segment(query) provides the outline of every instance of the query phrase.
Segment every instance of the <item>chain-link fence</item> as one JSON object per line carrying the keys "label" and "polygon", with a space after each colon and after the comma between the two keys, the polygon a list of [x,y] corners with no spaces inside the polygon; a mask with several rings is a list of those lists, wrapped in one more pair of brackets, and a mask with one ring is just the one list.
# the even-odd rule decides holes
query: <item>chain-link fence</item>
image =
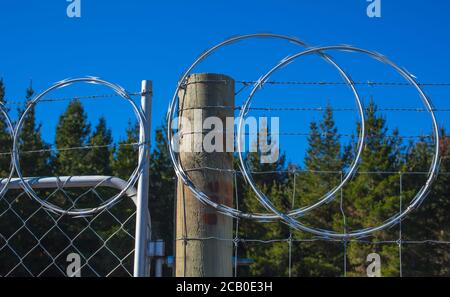
{"label": "chain-link fence", "polygon": [[[86,276],[133,276],[133,266],[136,208],[132,199],[136,199],[134,190],[129,192],[131,196],[125,198],[112,208],[107,208],[92,216],[75,218],[70,216],[55,214],[33,200],[21,189],[9,190],[5,197],[0,202],[0,225],[1,235],[0,240],[1,276],[67,276],[72,274]],[[104,202],[105,195],[120,191],[122,189],[103,188],[102,183],[111,177],[101,177],[96,180],[91,180],[89,185],[89,178],[85,178],[85,186],[75,190],[66,188],[63,182],[53,180],[53,188],[39,190],[39,193],[45,193],[45,200],[60,201],[70,205],[78,205],[84,200],[100,204]],[[80,267],[70,266],[72,262],[76,264],[76,256]]]}
{"label": "chain-link fence", "polygon": [[[3,178],[1,182],[2,196],[0,200],[0,276],[148,276],[150,272],[150,260],[146,249],[151,238],[150,217],[147,204],[148,196],[148,174],[142,174],[148,167],[149,137],[143,130],[150,130],[150,122],[151,86],[150,81],[143,81],[141,92],[127,93],[120,87],[98,79],[89,77],[60,82],[27,102],[18,124],[2,127],[2,144],[9,147],[2,148],[1,158]],[[78,120],[85,116],[80,100],[108,98],[121,97],[130,102],[136,114],[138,124],[127,141],[113,142],[106,129],[102,132],[109,143],[101,142],[98,126],[88,139],[79,143],[69,141],[72,135],[84,129]],[[59,125],[57,132],[69,139],[54,145],[34,142],[22,135],[28,132],[39,134],[40,130],[34,120],[37,101],[50,102],[69,101],[66,114],[60,117],[60,125],[64,118],[67,124],[64,130]],[[104,85],[113,89],[115,93],[105,95],[52,98],[42,98],[48,92],[59,87],[80,82]],[[114,171],[125,178],[108,175],[92,175],[97,174],[113,173],[112,166],[116,162]],[[135,103],[131,96],[141,97],[142,107]],[[8,114],[4,111],[1,122],[9,122]],[[11,178],[6,178],[8,164],[11,164]],[[46,176],[27,177],[29,172]],[[77,111],[67,115],[71,108]],[[64,176],[73,172],[80,174]],[[9,105],[17,103],[10,100]],[[2,111],[8,109],[2,106]]]}

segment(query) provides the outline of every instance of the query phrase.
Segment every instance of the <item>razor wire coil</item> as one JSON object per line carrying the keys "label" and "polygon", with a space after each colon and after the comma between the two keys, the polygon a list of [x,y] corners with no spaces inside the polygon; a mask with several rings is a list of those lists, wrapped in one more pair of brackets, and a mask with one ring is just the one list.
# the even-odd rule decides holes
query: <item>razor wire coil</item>
{"label": "razor wire coil", "polygon": [[[344,238],[361,237],[386,228],[396,224],[414,209],[419,206],[426,196],[437,174],[440,156],[440,150],[439,146],[440,136],[434,109],[430,100],[420,87],[427,85],[432,86],[448,86],[448,84],[419,84],[408,72],[391,61],[383,55],[367,50],[349,46],[329,46],[312,48],[303,42],[293,38],[274,34],[251,34],[231,38],[212,47],[197,58],[180,79],[167,114],[167,133],[169,141],[169,153],[177,175],[181,180],[194,194],[199,201],[212,207],[222,214],[237,218],[247,218],[264,221],[276,219],[281,219],[296,230],[300,230],[320,236],[334,238]],[[310,206],[296,209],[288,213],[284,213],[278,210],[270,200],[258,187],[253,179],[252,174],[244,158],[241,139],[245,134],[242,129],[244,118],[252,108],[250,103],[255,93],[266,83],[271,84],[292,84],[345,85],[350,87],[355,95],[361,120],[360,124],[357,153],[348,171],[339,185],[320,198],[318,202]],[[173,119],[179,90],[186,87],[185,81],[193,69],[201,62],[220,48],[239,41],[255,37],[260,38],[278,38],[291,41],[305,47],[304,51],[281,60],[278,64],[256,81],[237,81],[243,85],[236,94],[252,84],[253,88],[244,105],[233,109],[240,111],[237,138],[237,149],[242,173],[256,195],[260,204],[274,214],[246,213],[232,207],[214,202],[204,193],[196,188],[195,184],[190,179],[185,170],[180,164],[173,147]],[[365,133],[364,112],[355,85],[377,86],[375,85],[413,86],[419,94],[425,106],[421,109],[407,108],[390,108],[391,111],[405,111],[428,112],[431,117],[433,128],[433,139],[435,143],[435,148],[427,180],[414,198],[409,206],[399,214],[393,216],[380,225],[349,232],[346,230],[342,233],[307,226],[294,219],[306,213],[335,198],[336,193],[346,184],[357,170],[358,161],[361,155],[365,137],[371,137]],[[348,77],[346,72],[325,53],[331,50],[346,51],[364,54],[391,67],[405,79],[408,83],[392,82],[354,82]],[[339,72],[346,82],[278,82],[269,80],[270,76],[277,70],[298,58],[310,54],[317,54],[333,65]],[[317,110],[322,111],[322,109],[306,108],[253,108],[253,110]],[[286,132],[282,135],[300,135],[307,136],[307,133],[295,132]],[[410,136],[399,136],[403,139],[417,138]],[[353,109],[341,108],[340,111],[350,111]],[[219,106],[215,107],[210,106],[205,108],[228,108]],[[418,136],[422,139],[427,138]]]}

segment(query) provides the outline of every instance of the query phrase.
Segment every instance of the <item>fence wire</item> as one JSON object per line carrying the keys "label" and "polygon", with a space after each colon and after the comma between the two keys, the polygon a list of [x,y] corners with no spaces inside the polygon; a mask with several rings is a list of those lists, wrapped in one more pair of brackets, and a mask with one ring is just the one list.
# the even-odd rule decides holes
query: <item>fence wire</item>
{"label": "fence wire", "polygon": [[[448,226],[442,226],[438,238],[415,238],[415,234],[408,234],[408,239],[404,238],[404,231],[412,221],[416,220],[416,224],[426,226],[429,221],[434,219],[429,217],[421,217],[420,213],[405,222],[401,221],[398,225],[387,230],[379,232],[373,236],[362,238],[337,239],[312,236],[296,231],[289,227],[285,237],[273,237],[266,235],[264,239],[247,237],[241,228],[246,220],[235,218],[233,226],[233,238],[210,237],[204,238],[189,237],[188,225],[184,224],[184,230],[182,238],[177,238],[185,243],[185,247],[192,241],[207,241],[214,240],[222,242],[231,242],[233,246],[233,276],[286,276],[290,277],[307,276],[367,276],[366,268],[370,264],[365,257],[370,253],[381,253],[381,268],[382,276],[450,276],[450,240],[444,240],[450,238]],[[298,203],[298,175],[308,173],[330,174],[343,176],[343,171],[324,171],[291,170],[287,171],[259,171],[253,173],[262,175],[273,174],[289,174],[293,176],[293,182],[292,196],[290,201],[292,210]],[[364,175],[381,175],[398,176],[398,211],[402,212],[404,201],[404,182],[405,176],[426,176],[427,172],[411,172],[372,171],[357,173]],[[433,250],[433,255],[439,254],[441,257],[438,266],[423,272],[414,270],[415,264],[431,256],[430,246]],[[345,190],[341,189],[337,202],[341,217],[343,232],[351,231],[348,225],[348,216],[345,212]],[[241,175],[240,170],[232,170],[234,178],[235,189],[234,194],[234,204],[238,209],[242,199],[239,195],[238,186],[238,179]],[[315,245],[329,248],[333,257],[321,259],[313,257],[321,257],[325,255],[315,252]],[[308,271],[302,270],[301,266],[304,265],[310,268],[315,261],[320,262],[325,271]],[[202,167],[191,170],[217,170],[230,173],[230,170]],[[379,249],[383,246],[389,246],[397,250],[388,249],[388,253],[384,253]],[[340,263],[339,271],[333,271],[330,266]],[[440,172],[439,177],[450,176],[449,172]],[[364,255],[355,254],[361,246]],[[184,256],[185,265],[189,265],[185,251]],[[277,223],[258,223],[250,222],[250,224],[266,224],[273,225]],[[419,254],[414,249],[415,245],[421,248]],[[431,194],[427,199],[432,203],[434,198]],[[302,254],[303,249],[311,253]],[[283,251],[277,255],[269,253]],[[341,260],[334,258],[337,254]],[[445,208],[443,214],[449,211]],[[354,254],[349,254],[350,249]],[[396,264],[388,263],[394,261]],[[251,258],[256,255],[256,259]]]}

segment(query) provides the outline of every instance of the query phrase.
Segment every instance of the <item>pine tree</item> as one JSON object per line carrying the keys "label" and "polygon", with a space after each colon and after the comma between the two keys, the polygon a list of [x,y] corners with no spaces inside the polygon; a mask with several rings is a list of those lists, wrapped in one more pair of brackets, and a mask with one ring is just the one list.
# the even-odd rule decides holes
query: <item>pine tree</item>
{"label": "pine tree", "polygon": [[[51,171],[50,164],[51,153],[49,150],[49,145],[44,142],[40,131],[41,126],[36,124],[35,108],[31,108],[26,115],[20,134],[19,140],[20,162],[22,173],[25,177],[40,176],[47,176]],[[23,191],[13,190],[9,190],[6,195],[10,201],[14,201],[16,214],[23,218],[27,218],[29,229],[36,234],[45,234],[49,225],[54,222],[48,215],[43,212],[37,212],[38,204],[25,195],[20,195]],[[19,232],[14,240],[19,241],[22,246],[31,246],[33,243],[33,239]],[[0,226],[0,229],[7,234],[9,229],[15,232],[22,227],[15,221],[7,220],[8,226]],[[38,266],[40,262],[48,260],[47,256],[43,254],[38,254],[33,258],[33,262],[28,264],[29,269],[35,269],[34,266]],[[26,91],[26,96],[25,107],[34,93],[31,84]],[[45,197],[49,194],[44,190],[37,190],[39,196]],[[17,109],[20,116],[24,111],[26,107]],[[12,212],[6,212],[6,218]],[[47,238],[55,238],[53,234]],[[34,213],[34,215],[28,218],[28,215]]]}
{"label": "pine tree", "polygon": [[[407,240],[418,241],[431,239],[436,240],[448,241],[448,235],[450,232],[450,218],[448,214],[450,210],[450,174],[450,139],[443,128],[441,132],[442,138],[440,144],[441,153],[442,160],[439,172],[440,172],[424,202],[406,218],[403,224],[404,236],[403,240]],[[404,276],[448,276],[450,272],[450,253],[446,245],[419,244],[421,245],[404,245],[403,249],[404,265]],[[414,197],[425,182],[427,176],[424,172],[428,172],[434,152],[434,144],[431,139],[423,137],[416,143],[411,143],[407,154],[403,177],[403,196],[406,204],[410,199]],[[419,174],[416,172],[422,172],[425,174]]]}
{"label": "pine tree", "polygon": [[[0,173],[1,179],[7,178],[10,174],[11,170],[11,161],[12,141],[6,119],[3,113],[0,113]],[[0,240],[4,242],[4,238],[11,234],[14,234],[20,227],[20,222],[14,219],[17,216],[8,210],[9,206],[5,201],[10,201],[15,198],[12,196],[15,194],[8,190],[3,197],[0,197],[0,220]],[[16,258],[5,252],[0,252],[0,274],[7,274],[3,267],[14,267],[16,262]],[[0,102],[4,105],[6,104],[5,93],[5,88],[3,80],[0,77]],[[25,245],[28,242],[23,241]]]}
{"label": "pine tree", "polygon": [[[245,240],[239,243],[238,256],[251,259],[255,262],[247,268],[238,273],[242,276],[288,276],[288,246],[285,240],[289,237],[289,228],[284,224],[279,221],[269,222],[257,222],[250,220],[241,220],[239,226],[239,236]],[[274,182],[270,187],[261,187],[261,189],[280,210],[286,211],[282,204],[289,204],[290,200],[289,191],[287,191],[285,185]],[[252,205],[257,203],[255,195],[250,188],[246,185],[244,195],[239,198],[246,204]],[[267,241],[269,242],[259,242],[258,240]],[[270,212],[264,209],[264,213]]]}
{"label": "pine tree", "polygon": [[137,124],[133,125],[130,122],[126,131],[127,138],[118,142],[118,148],[113,151],[114,156],[112,162],[112,167],[113,175],[127,180],[137,166],[138,162],[138,146],[135,144],[139,142],[139,127]]}
{"label": "pine tree", "polygon": [[56,162],[55,166],[57,175],[79,175],[88,174],[88,167],[85,161],[87,150],[81,148],[86,145],[90,131],[90,125],[87,121],[87,116],[80,101],[76,100],[71,102],[64,113],[60,116],[58,125],[56,131],[56,144],[58,151],[56,158]]}
{"label": "pine tree", "polygon": [[[302,206],[310,205],[339,184],[343,167],[343,154],[337,128],[334,122],[332,108],[328,105],[322,119],[319,124],[313,121],[310,125],[310,133],[308,139],[308,149],[305,158],[305,172],[299,173],[296,181],[297,189],[295,198],[297,207]],[[293,264],[292,271],[293,275],[314,276],[338,276],[342,274],[341,264],[342,260],[342,249],[332,243],[326,242],[316,242],[312,244],[308,243],[298,244],[292,253]],[[335,196],[333,202],[323,205],[301,219],[303,223],[319,228],[335,230],[335,220],[342,220],[340,209],[340,198]],[[302,232],[295,232],[295,237],[301,239],[310,238],[310,235]],[[343,231],[341,228],[336,231]]]}
{"label": "pine tree", "polygon": [[[50,145],[49,145],[43,141],[41,131],[41,125],[36,123],[35,107],[33,106],[28,111],[25,118],[20,135],[20,139],[19,148],[21,153],[20,156],[20,162],[22,173],[26,176],[45,176],[51,174],[51,169],[50,165],[51,159]],[[18,114],[23,114],[34,93],[31,82],[26,91],[26,96],[25,107],[18,109]]]}
{"label": "pine tree", "polygon": [[172,163],[169,156],[165,126],[164,125],[156,129],[155,136],[155,141],[150,158],[150,176],[149,199],[149,206],[152,216],[152,222],[154,238],[163,239],[166,244],[166,254],[173,255],[173,248],[172,244],[174,236],[174,216],[175,194],[176,181],[175,174]]}
{"label": "pine tree", "polygon": [[[278,161],[274,163],[261,163],[261,152],[252,152],[247,154],[247,160],[250,164],[250,168],[254,172],[253,177],[256,183],[263,193],[265,193],[279,210],[284,211],[289,211],[291,204],[291,193],[288,186],[290,180],[289,175],[286,171],[286,157],[284,153],[281,153]],[[239,247],[239,256],[253,259],[254,263],[240,273],[241,275],[256,276],[275,276],[286,275],[287,256],[287,251],[285,242],[277,242],[269,244],[242,242]],[[289,231],[288,227],[278,221],[261,223],[251,220],[240,220],[239,233],[240,238],[251,239],[269,240],[276,239],[283,239],[289,237]],[[237,194],[239,201],[239,209],[245,212],[264,213],[269,212],[258,201],[254,192],[247,183],[243,182],[243,176],[237,175]],[[235,168],[239,168],[238,158],[235,156]]]}
{"label": "pine tree", "polygon": [[[149,206],[151,214],[152,228],[152,235],[153,239],[163,239],[166,244],[166,253],[170,255],[174,253],[172,244],[174,236],[174,217],[173,217],[175,198],[175,175],[168,151],[167,138],[164,131],[166,130],[164,125],[156,129],[155,136],[155,142],[150,156],[149,199]],[[119,142],[118,150],[114,152],[113,167],[114,175],[127,180],[137,165],[138,159],[138,145],[135,144],[139,142],[139,126],[130,124],[127,130],[127,138]],[[168,276],[171,273],[166,272]]]}
{"label": "pine tree", "polygon": [[[352,230],[376,226],[381,224],[387,219],[397,213],[399,209],[399,177],[397,173],[402,167],[402,144],[397,130],[393,130],[392,135],[388,135],[389,130],[383,117],[377,114],[377,107],[372,99],[366,112],[366,140],[361,162],[359,166],[359,172],[344,190],[344,209],[347,216],[348,229]],[[366,258],[369,253],[376,252],[381,256],[383,261],[382,276],[397,276],[399,267],[398,248],[394,245],[376,245],[351,243],[349,247],[349,261],[353,271],[352,274],[361,275],[366,275]],[[371,239],[375,241],[392,240],[397,237],[397,229],[374,233]],[[343,226],[337,220],[335,225]]]}
{"label": "pine tree", "polygon": [[101,117],[96,127],[94,132],[90,135],[87,143],[90,147],[86,154],[85,161],[87,165],[87,171],[89,174],[108,175],[112,175],[111,160],[111,151],[110,147],[113,141],[112,137],[111,130],[107,128],[105,118]]}
{"label": "pine tree", "polygon": [[[11,167],[11,161],[12,141],[9,130],[4,114],[0,112],[0,148],[1,146],[0,153],[0,173],[2,177],[6,177],[10,175]],[[5,88],[3,79],[1,77],[0,82],[0,103],[6,106],[5,92]],[[7,112],[10,110],[6,109],[4,110]]]}

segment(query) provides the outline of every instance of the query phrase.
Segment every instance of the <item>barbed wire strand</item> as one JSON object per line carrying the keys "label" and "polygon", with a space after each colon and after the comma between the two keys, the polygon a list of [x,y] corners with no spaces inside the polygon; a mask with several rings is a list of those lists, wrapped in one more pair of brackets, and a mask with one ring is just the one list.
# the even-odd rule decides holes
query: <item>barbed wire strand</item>
{"label": "barbed wire strand", "polygon": [[[372,138],[381,139],[434,139],[433,135],[425,135],[427,134],[419,135],[405,135],[395,134],[381,135],[369,134],[364,136],[364,138],[369,139],[374,139]],[[203,134],[207,134],[212,133],[216,135],[223,135],[234,134],[234,137],[238,137],[235,131],[228,131],[197,131],[178,133],[178,136],[182,137],[188,135]],[[311,132],[292,131],[288,132],[270,132],[269,134],[273,136],[302,136],[307,137],[311,136]],[[319,133],[316,135],[323,137],[333,136],[340,137],[358,137],[354,134],[348,133]],[[247,132],[241,134],[244,136],[257,136],[261,134],[257,132],[251,133]],[[450,139],[450,136],[442,136],[441,139]]]}
{"label": "barbed wire strand", "polygon": [[[74,147],[70,147],[58,148],[53,145],[51,146],[54,148],[36,150],[20,151],[20,154],[31,154],[36,153],[55,152],[59,152],[77,150],[95,149],[102,148],[113,148],[125,146],[139,146],[147,144],[150,144],[147,142],[135,142],[131,143],[117,143],[102,145],[87,145]],[[11,152],[0,152],[0,156],[6,155],[10,155],[13,153]]]}
{"label": "barbed wire strand", "polygon": [[[87,95],[77,96],[58,97],[50,98],[44,98],[39,101],[42,102],[51,102],[70,101],[74,100],[95,99],[104,99],[108,98],[121,97],[121,96],[115,93],[110,93],[108,94]],[[29,104],[29,100],[25,99],[21,100],[9,100],[5,99],[3,100],[4,104],[9,105],[18,105],[20,106]],[[132,97],[143,96],[153,93],[151,92],[132,92],[127,94]]]}
{"label": "barbed wire strand", "polygon": [[[325,242],[343,243],[346,239],[335,239],[328,237],[314,237],[309,239],[299,238],[293,238],[292,241],[298,243]],[[373,241],[361,239],[347,239],[347,243],[356,243],[372,245],[380,245],[393,244],[398,245],[398,239],[392,240],[379,240]],[[403,240],[401,243],[411,245],[433,244],[444,245],[450,245],[450,241],[433,239],[425,239],[423,240]],[[246,242],[260,243],[267,244],[279,242],[289,242],[289,237],[286,238],[278,238],[267,240],[258,239],[252,238],[241,238],[240,241],[245,243]],[[209,237],[186,237],[186,240],[210,240],[227,241],[231,242],[235,239],[216,237],[213,236]],[[176,238],[177,241],[183,240],[183,237]]]}
{"label": "barbed wire strand", "polygon": [[[338,175],[343,171],[321,170],[312,170],[296,168],[293,168],[288,170],[269,170],[255,171],[251,171],[252,174],[287,174],[295,172],[296,173],[305,173],[328,174],[334,174]],[[358,174],[376,174],[389,175],[398,174],[400,172],[404,175],[426,175],[430,172],[420,171],[383,171],[379,171],[358,171]],[[238,169],[228,169],[218,168],[212,167],[202,166],[200,167],[185,169],[186,172],[195,171],[208,170],[221,172],[228,173],[234,173],[239,174],[242,172]],[[450,172],[442,171],[438,173],[441,175],[450,175]]]}
{"label": "barbed wire strand", "polygon": [[[267,81],[263,84],[276,85],[349,85],[343,81]],[[368,86],[410,86],[411,84],[406,82],[370,81],[360,81],[352,83],[355,85]],[[450,87],[450,83],[418,83],[419,86],[432,87]],[[257,83],[257,81],[253,81],[237,80],[236,83],[241,84],[245,86],[251,86]]]}
{"label": "barbed wire strand", "polygon": [[[330,107],[332,106],[324,107],[311,106],[307,107],[301,106],[277,107],[265,107],[258,106],[254,107],[249,107],[248,110],[261,111],[312,111],[323,112],[329,110],[335,112],[354,112],[358,110],[351,107]],[[401,112],[413,112],[422,113],[428,112],[428,109],[423,108],[419,107],[378,107],[375,111]],[[237,106],[233,107],[229,106],[202,106],[200,107],[186,107],[178,110],[183,111],[206,109],[218,109],[233,110],[238,111],[242,109],[242,106]],[[432,111],[437,112],[450,112],[450,108],[433,108]],[[277,105],[292,105],[292,103],[277,102]],[[371,108],[364,108],[365,111],[371,111]]]}

